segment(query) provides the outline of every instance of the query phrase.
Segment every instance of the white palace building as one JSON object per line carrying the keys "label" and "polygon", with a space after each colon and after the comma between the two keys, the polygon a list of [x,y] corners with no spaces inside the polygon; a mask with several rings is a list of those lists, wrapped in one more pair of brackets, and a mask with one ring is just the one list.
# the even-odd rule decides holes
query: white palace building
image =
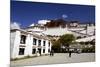
{"label": "white palace building", "polygon": [[[28,27],[24,29],[16,28],[11,28],[11,39],[10,37],[11,41],[11,58],[21,58],[27,56],[33,56],[49,54],[49,53],[51,50],[52,43],[51,42],[49,37],[48,39],[48,34],[49,36],[53,36],[55,38],[60,38],[58,37],[64,34],[72,34],[76,36],[76,37],[80,37],[81,35],[81,38],[76,40],[77,42],[86,41],[90,41],[94,39],[95,39],[95,26],[93,24],[89,25],[88,24],[86,29],[86,24],[82,24],[74,23],[70,25],[72,27],[68,27],[68,26],[67,24],[65,28],[60,27],[48,28],[44,26],[41,24],[32,24]],[[76,26],[77,24],[77,28]],[[73,27],[74,26],[76,27]]]}

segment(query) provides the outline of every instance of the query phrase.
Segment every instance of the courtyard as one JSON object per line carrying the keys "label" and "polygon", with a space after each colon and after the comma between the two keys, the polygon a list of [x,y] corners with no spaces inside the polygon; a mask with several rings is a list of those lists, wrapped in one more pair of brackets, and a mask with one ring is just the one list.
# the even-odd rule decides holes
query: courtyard
{"label": "courtyard", "polygon": [[62,64],[66,63],[64,64],[70,63],[74,63],[87,62],[94,62],[95,60],[95,53],[80,53],[82,54],[72,53],[70,58],[68,53],[55,53],[54,56],[48,56],[50,55],[45,56],[41,56],[33,58],[24,59],[13,61],[11,61],[11,67],[25,66],[29,66],[38,65],[43,65],[47,64],[45,65],[50,64]]}

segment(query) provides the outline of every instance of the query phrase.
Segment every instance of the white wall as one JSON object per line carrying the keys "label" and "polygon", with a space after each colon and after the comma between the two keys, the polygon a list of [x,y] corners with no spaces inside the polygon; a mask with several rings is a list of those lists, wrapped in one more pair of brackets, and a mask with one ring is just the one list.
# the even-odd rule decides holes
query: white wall
{"label": "white wall", "polygon": [[48,53],[48,40],[46,40],[45,51],[45,53]]}
{"label": "white wall", "polygon": [[13,45],[12,43],[13,47],[11,58],[15,58],[18,57],[19,50],[20,38],[20,31],[16,31],[15,34],[14,44]]}
{"label": "white wall", "polygon": [[10,35],[10,56],[12,56],[13,48],[14,48],[14,44],[16,32],[11,32]]}
{"label": "white wall", "polygon": [[43,33],[47,35],[53,35],[51,36],[55,35],[60,36],[67,33],[72,33],[66,29],[68,28],[55,27],[56,28],[47,28]]}
{"label": "white wall", "polygon": [[27,55],[32,56],[32,52],[33,40],[33,35],[32,37],[29,33],[26,38],[26,43],[25,52],[25,56],[29,56]]}

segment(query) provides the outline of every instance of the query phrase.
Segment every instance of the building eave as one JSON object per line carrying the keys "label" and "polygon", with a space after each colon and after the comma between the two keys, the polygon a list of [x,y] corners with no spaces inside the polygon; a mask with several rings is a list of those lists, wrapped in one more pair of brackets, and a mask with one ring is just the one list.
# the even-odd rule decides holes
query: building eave
{"label": "building eave", "polygon": [[50,39],[46,36],[43,36],[31,33],[26,31],[27,30],[17,29],[11,29],[10,32],[20,31],[20,32],[32,35],[34,37],[41,39],[49,40]]}

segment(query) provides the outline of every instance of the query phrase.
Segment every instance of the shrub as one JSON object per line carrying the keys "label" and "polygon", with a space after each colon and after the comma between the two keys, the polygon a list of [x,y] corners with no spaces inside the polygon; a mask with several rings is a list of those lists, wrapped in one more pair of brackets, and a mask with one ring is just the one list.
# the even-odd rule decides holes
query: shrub
{"label": "shrub", "polygon": [[94,46],[90,48],[83,48],[82,51],[84,53],[95,53],[95,47]]}

